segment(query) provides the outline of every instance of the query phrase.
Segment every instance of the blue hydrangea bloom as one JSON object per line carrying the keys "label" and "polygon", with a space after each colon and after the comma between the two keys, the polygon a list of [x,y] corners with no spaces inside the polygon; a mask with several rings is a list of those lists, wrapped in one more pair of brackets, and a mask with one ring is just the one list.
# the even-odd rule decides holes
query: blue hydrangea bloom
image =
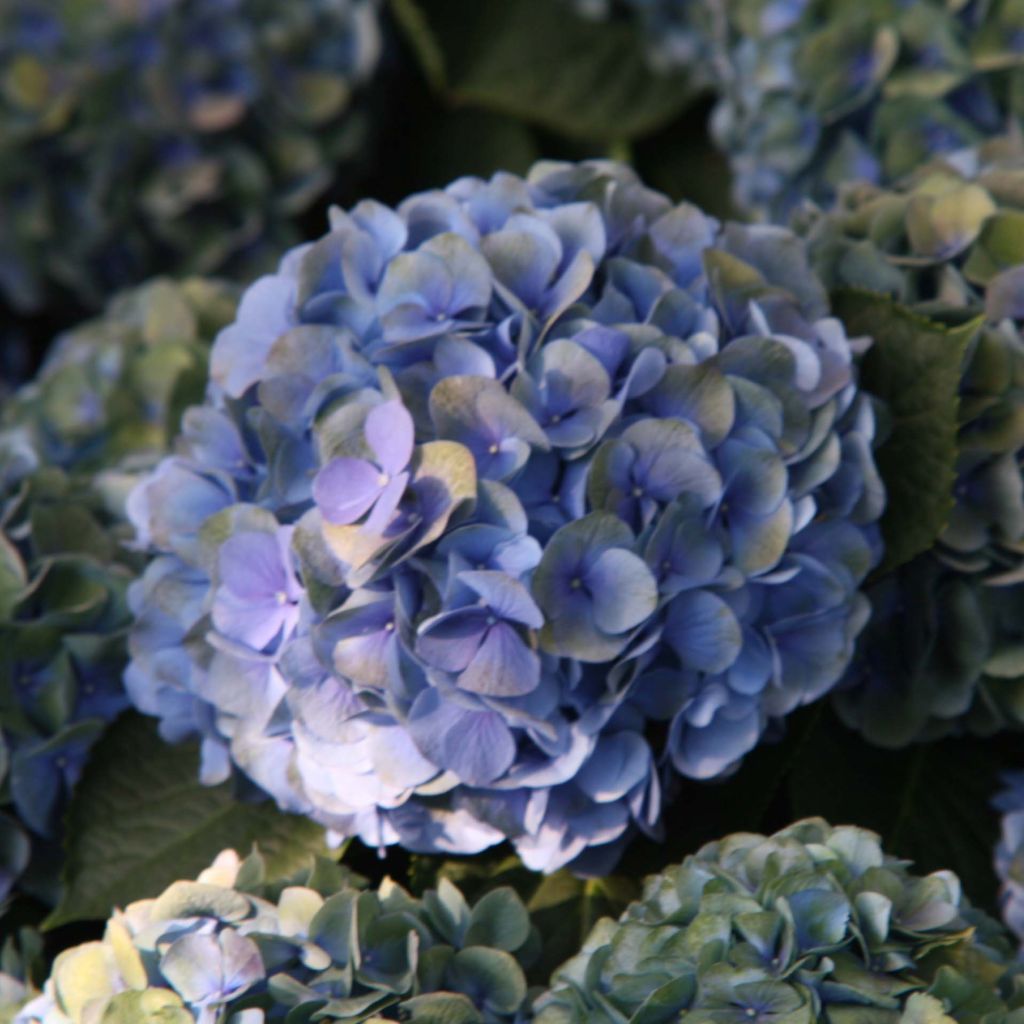
{"label": "blue hydrangea bloom", "polygon": [[128,595],[136,617],[126,686],[137,708],[159,717],[166,738],[201,737],[203,779],[218,782],[235,765],[289,809],[374,845],[400,843],[414,850],[471,853],[509,838],[533,869],[594,868],[614,858],[632,829],[658,831],[663,789],[675,772],[703,780],[730,772],[774,721],[832,689],[849,660],[868,607],[857,589],[880,553],[876,523],[885,499],[871,458],[874,409],[856,385],[855,344],[833,317],[799,239],[780,228],[722,226],[690,205],[674,206],[619,165],[539,163],[525,180],[504,173],[413,196],[393,210],[371,200],[332,214],[329,233],[286,254],[277,272],[253,283],[213,348],[207,402],[186,412],[177,448],[129,498],[129,513],[153,559]]}
{"label": "blue hydrangea bloom", "polygon": [[266,265],[269,256],[294,239],[292,220],[354,166],[369,137],[369,115],[358,94],[376,70],[380,55],[379,0],[311,0],[287,5],[268,0],[129,0],[83,4],[70,0],[9,0],[0,10],[0,296],[17,310],[39,310],[56,289],[71,289],[79,300],[98,308],[112,291],[158,272],[201,273]]}
{"label": "blue hydrangea bloom", "polygon": [[856,5],[840,0],[752,0],[748,2],[700,1],[702,38],[711,53],[707,62],[719,98],[711,120],[711,132],[732,163],[736,201],[747,210],[779,219],[804,200],[831,201],[840,183],[861,178],[880,184],[897,180],[933,156],[972,145],[1005,129],[1010,118],[1021,115],[1019,86],[1014,81],[1024,57],[1024,14],[1018,4],[969,0],[952,4],[939,0],[872,0]]}

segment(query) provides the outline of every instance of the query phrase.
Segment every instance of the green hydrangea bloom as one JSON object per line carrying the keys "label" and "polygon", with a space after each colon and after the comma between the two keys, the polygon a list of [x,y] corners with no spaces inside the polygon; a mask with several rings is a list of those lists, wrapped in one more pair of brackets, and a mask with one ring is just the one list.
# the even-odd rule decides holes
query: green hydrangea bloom
{"label": "green hydrangea bloom", "polygon": [[127,704],[121,680],[126,661],[127,587],[139,570],[138,558],[121,543],[130,537],[123,502],[136,477],[167,451],[177,407],[203,388],[209,340],[235,309],[235,290],[230,286],[193,279],[181,284],[160,280],[114,299],[105,314],[59,338],[38,377],[5,402],[0,417],[0,651],[0,854],[0,901],[32,862],[34,878],[24,880],[38,898],[54,900],[61,817],[89,750],[106,726]]}
{"label": "green hydrangea bloom", "polygon": [[189,1024],[333,1021],[346,1022],[397,1020],[427,1024],[493,1024],[518,1020],[528,994],[523,967],[535,953],[540,941],[525,907],[510,887],[494,889],[470,906],[453,884],[445,880],[418,900],[388,878],[371,891],[334,863],[321,860],[286,883],[266,884],[261,857],[255,853],[244,862],[227,850],[195,882],[177,881],[158,897],[133,903],[109,919],[103,939],[66,950],[57,957],[42,995],[23,1009],[15,1024]]}
{"label": "green hydrangea bloom", "polygon": [[1009,945],[998,924],[966,905],[956,876],[942,871],[923,877],[910,874],[907,863],[885,854],[876,835],[855,827],[832,827],[820,819],[806,819],[768,837],[743,832],[709,844],[680,864],[646,880],[643,897],[614,921],[605,918],[596,925],[580,953],[555,973],[551,988],[536,1001],[534,1024],[647,1024],[683,1020],[690,1024],[867,1024],[949,1024],[953,1021],[994,1023],[1004,1020],[1015,998],[1005,977]]}
{"label": "green hydrangea bloom", "polygon": [[[875,611],[846,689],[836,695],[840,714],[874,741],[894,746],[963,726],[982,733],[1024,721],[1024,603],[1016,585],[1024,579],[1024,175],[1024,143],[1009,136],[930,162],[895,188],[885,189],[865,184],[847,186],[832,211],[806,215],[813,261],[830,287],[855,287],[885,293],[924,314],[953,322],[981,315],[984,321],[969,345],[960,388],[957,478],[950,520],[934,548],[876,587],[871,596]],[[905,626],[893,631],[892,624],[898,616]]]}
{"label": "green hydrangea bloom", "polygon": [[1017,0],[866,0],[855,4],[838,0],[701,0],[712,55],[710,61],[720,98],[712,119],[712,132],[733,163],[736,197],[742,207],[780,217],[806,198],[828,202],[841,182],[863,178],[883,183],[898,179],[932,156],[977,143],[1005,129],[1009,117],[1024,112],[1024,6]]}

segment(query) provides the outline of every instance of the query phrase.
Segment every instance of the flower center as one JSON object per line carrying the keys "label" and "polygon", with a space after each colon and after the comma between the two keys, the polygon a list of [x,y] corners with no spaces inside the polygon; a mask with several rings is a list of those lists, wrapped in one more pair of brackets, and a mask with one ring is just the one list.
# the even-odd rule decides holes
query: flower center
{"label": "flower center", "polygon": [[385,631],[390,633],[394,631],[395,627],[394,621],[388,621],[385,626]]}
{"label": "flower center", "polygon": [[388,474],[381,472],[378,477],[377,482],[378,486],[384,487],[388,484],[390,479]]}
{"label": "flower center", "polygon": [[575,590],[582,588],[582,579],[579,577],[574,577],[570,583],[571,588]]}
{"label": "flower center", "polygon": [[275,600],[278,605],[282,606],[288,603],[288,597],[287,593],[282,590],[280,590],[275,593]]}
{"label": "flower center", "polygon": [[498,454],[500,449],[497,443],[492,443],[488,449],[488,453],[492,455]]}
{"label": "flower center", "polygon": [[632,490],[632,494],[635,498],[639,498],[644,494],[643,489],[639,486],[635,486]]}

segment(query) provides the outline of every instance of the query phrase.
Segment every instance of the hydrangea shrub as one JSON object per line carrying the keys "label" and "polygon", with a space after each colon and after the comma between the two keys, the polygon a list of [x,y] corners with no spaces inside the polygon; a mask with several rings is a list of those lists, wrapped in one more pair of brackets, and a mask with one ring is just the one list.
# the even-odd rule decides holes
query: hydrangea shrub
{"label": "hydrangea shrub", "polygon": [[208,401],[186,412],[177,450],[130,496],[129,514],[154,556],[129,595],[135,617],[127,688],[138,709],[159,717],[165,738],[202,737],[204,780],[222,780],[234,764],[289,809],[375,846],[399,842],[413,850],[471,853],[510,838],[529,867],[594,869],[613,858],[631,829],[658,830],[663,788],[675,773],[707,779],[728,773],[774,721],[830,690],[844,672],[868,608],[858,588],[880,552],[876,522],[885,499],[871,456],[874,408],[856,385],[855,357],[867,340],[846,338],[796,236],[778,228],[725,225],[647,189],[621,165],[539,163],[524,180],[505,173],[413,196],[393,210],[371,200],[333,214],[328,234],[287,254],[277,273],[256,281],[213,348]]}
{"label": "hydrangea shrub", "polygon": [[1018,1002],[1008,969],[1010,947],[997,923],[966,904],[956,875],[944,870],[922,877],[910,873],[907,863],[885,853],[876,834],[850,826],[833,828],[821,819],[805,819],[769,837],[742,832],[709,844],[682,862],[647,880],[643,896],[614,921],[607,917],[598,922],[579,954],[554,973],[552,987],[535,1002],[535,1024],[610,1024],[676,1020],[830,1022],[864,1019],[894,1021],[997,1021],[1009,1019]]}
{"label": "hydrangea shrub", "polygon": [[833,211],[807,218],[813,261],[828,285],[881,291],[925,314],[954,321],[981,315],[983,320],[969,346],[960,385],[957,479],[951,516],[935,547],[872,589],[875,618],[862,640],[849,687],[836,697],[841,716],[872,739],[892,746],[966,726],[981,733],[1024,722],[1024,663],[1020,656],[1024,607],[1020,587],[1024,565],[1024,341],[1024,223],[1019,192],[1024,183],[1024,150],[1017,139],[1003,138],[929,162],[900,186],[890,189],[865,184],[847,186]]}
{"label": "hydrangea shrub", "polygon": [[416,899],[389,878],[370,891],[332,862],[322,861],[287,884],[266,884],[258,853],[241,862],[234,851],[226,851],[195,881],[177,881],[155,899],[143,899],[113,913],[100,940],[69,948],[58,955],[42,994],[23,1008],[14,1024],[87,1024],[92,1021],[165,1024],[262,1024],[268,1022],[396,1020],[488,1024],[521,1020],[527,989],[522,963],[530,960],[540,941],[524,906],[511,888],[495,888],[471,906],[448,880]]}
{"label": "hydrangea shrub", "polygon": [[234,313],[235,295],[231,287],[194,280],[177,285],[161,280],[114,299],[106,313],[59,338],[38,377],[6,401],[0,414],[0,689],[0,775],[3,809],[0,821],[0,902],[29,863],[30,853],[41,862],[45,845],[59,837],[61,816],[90,749],[107,723],[128,705],[121,680],[126,660],[125,640],[130,618],[125,592],[140,563],[122,544],[130,537],[123,504],[133,481],[165,452],[171,431],[168,422],[178,386],[205,366],[209,338]]}
{"label": "hydrangea shrub", "polygon": [[14,309],[38,310],[55,283],[98,307],[113,290],[159,272],[204,273],[256,260],[290,240],[290,218],[310,206],[366,143],[366,117],[354,94],[369,79],[380,57],[377,0],[318,0],[284,5],[265,0],[163,0],[154,3],[11,0],[0,12],[0,292]]}
{"label": "hydrangea shrub", "polygon": [[806,199],[829,202],[841,182],[863,179],[885,184],[911,172],[930,157],[978,143],[1005,130],[1009,118],[1020,114],[1023,12],[1017,3],[872,0],[857,5],[841,0],[742,0],[726,3],[704,0],[705,37],[713,52],[710,62],[719,100],[711,120],[711,132],[733,163],[736,200],[747,209],[779,218]]}

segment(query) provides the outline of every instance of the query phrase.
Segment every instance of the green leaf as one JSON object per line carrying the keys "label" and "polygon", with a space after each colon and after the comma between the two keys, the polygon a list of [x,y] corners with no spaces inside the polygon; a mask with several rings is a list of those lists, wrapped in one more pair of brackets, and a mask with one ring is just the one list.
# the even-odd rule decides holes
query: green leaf
{"label": "green leaf", "polygon": [[999,817],[989,801],[999,787],[1000,772],[1019,763],[1019,741],[1012,736],[981,739],[961,737],[887,751],[873,746],[840,724],[832,713],[819,716],[815,727],[805,736],[788,776],[789,813],[792,819],[820,815],[835,825],[853,823],[880,833],[886,852],[913,860],[915,874],[948,868],[958,874],[971,901],[988,909],[995,909],[997,883],[992,866],[992,852],[998,837]]}
{"label": "green leaf", "polygon": [[474,946],[458,951],[454,956],[447,972],[447,983],[457,991],[483,1001],[483,1008],[502,1014],[512,1014],[519,1010],[527,992],[527,985],[520,966],[512,956],[504,951]]}
{"label": "green leaf", "polygon": [[406,1019],[415,1024],[479,1024],[483,1019],[471,1001],[465,996],[446,993],[430,993],[405,1000],[402,1005],[402,1010],[409,1015]]}
{"label": "green leaf", "polygon": [[439,92],[444,90],[446,78],[445,57],[438,40],[432,31],[426,14],[421,5],[413,0],[392,0],[391,7],[395,19],[414,51],[425,76],[430,84]]}
{"label": "green leaf", "polygon": [[943,528],[953,507],[960,381],[966,348],[981,318],[950,329],[921,317],[885,297],[864,291],[842,290],[833,297],[833,309],[851,335],[870,335],[875,341],[864,360],[861,375],[862,388],[886,402],[892,429],[875,454],[888,493],[887,508],[881,524],[887,552],[879,572],[889,571],[931,547]]}
{"label": "green leaf", "polygon": [[16,548],[0,532],[0,619],[8,618],[19,603],[27,582],[27,576],[24,564]]}
{"label": "green leaf", "polygon": [[574,14],[569,5],[548,0],[393,0],[393,10],[429,80],[453,101],[518,117],[575,139],[623,140],[643,135],[670,121],[688,105],[695,93],[686,76],[652,71],[639,34],[628,23],[593,23]]}
{"label": "green leaf", "polygon": [[287,874],[308,863],[311,856],[324,848],[323,830],[305,819],[282,813],[269,802],[245,803],[238,800],[230,783],[207,788],[198,782],[199,756],[196,744],[170,746],[159,739],[154,722],[130,712],[118,720],[96,747],[72,799],[67,816],[67,859],[63,878],[64,894],[56,910],[45,920],[46,929],[75,921],[108,918],[113,908],[141,898],[157,896],[174,881],[194,878],[224,848],[233,848],[243,855],[258,841],[270,878]]}
{"label": "green leaf", "polygon": [[487,946],[511,952],[516,951],[528,940],[530,929],[530,920],[526,908],[511,887],[502,887],[488,893],[473,907],[464,939],[464,946],[476,945]]}
{"label": "green leaf", "polygon": [[41,557],[58,554],[78,554],[92,556],[101,562],[108,562],[114,557],[115,547],[113,539],[101,526],[87,508],[68,502],[63,504],[49,505],[36,505],[31,512],[32,543],[37,555]]}
{"label": "green leaf", "polygon": [[546,981],[556,968],[578,952],[596,923],[603,917],[618,918],[629,903],[640,896],[638,879],[617,875],[601,878],[581,879],[563,871],[540,878],[526,905],[543,939],[543,955],[535,970]]}
{"label": "green leaf", "polygon": [[[641,892],[636,878],[617,875],[596,879],[575,878],[567,869],[545,876],[529,871],[516,856],[499,855],[461,860],[439,861],[433,858],[416,857],[412,866],[417,889],[437,886],[439,878],[451,880],[474,906],[474,917],[487,900],[487,893],[500,892],[503,885],[512,888],[526,906],[533,924],[539,934],[541,949],[537,960],[529,962],[529,981],[546,984],[553,971],[578,951],[594,925],[603,916],[617,917]],[[659,847],[659,868],[664,865],[664,849]]]}

